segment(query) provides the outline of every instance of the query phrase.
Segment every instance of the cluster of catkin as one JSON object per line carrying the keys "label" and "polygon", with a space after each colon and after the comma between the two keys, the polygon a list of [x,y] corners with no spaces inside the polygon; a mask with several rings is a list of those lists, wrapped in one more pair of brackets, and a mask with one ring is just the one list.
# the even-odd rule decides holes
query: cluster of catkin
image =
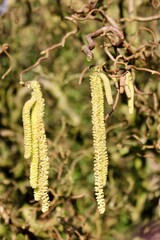
{"label": "cluster of catkin", "polygon": [[30,171],[30,184],[34,191],[34,199],[37,201],[41,200],[42,208],[42,212],[46,212],[49,207],[48,184],[49,164],[48,151],[47,142],[44,125],[44,107],[45,105],[41,90],[40,85],[37,81],[26,82],[26,86],[32,90],[31,97],[25,104],[23,108],[22,119],[23,119],[24,135],[24,157],[27,159],[31,158]]}
{"label": "cluster of catkin", "polygon": [[[99,212],[102,214],[105,212],[105,206],[104,191],[103,189],[105,185],[108,172],[108,157],[106,143],[106,138],[104,109],[104,102],[103,85],[105,94],[108,105],[113,105],[113,100],[111,88],[110,81],[106,74],[102,71],[101,67],[96,66],[92,68],[92,72],[90,75],[91,100],[92,108],[92,132],[93,136],[94,158],[94,167],[95,189],[95,193]],[[123,78],[124,82],[123,87],[127,95],[128,99],[128,103],[129,113],[132,114],[134,107],[134,92],[133,83],[130,72],[127,72],[125,77]],[[120,91],[122,94],[122,84],[121,83]]]}

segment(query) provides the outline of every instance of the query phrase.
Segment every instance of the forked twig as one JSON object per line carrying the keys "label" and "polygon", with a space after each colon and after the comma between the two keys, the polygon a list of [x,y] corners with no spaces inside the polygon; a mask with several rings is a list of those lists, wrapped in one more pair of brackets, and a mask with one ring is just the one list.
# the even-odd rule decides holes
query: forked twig
{"label": "forked twig", "polygon": [[71,20],[76,26],[76,29],[71,31],[67,33],[66,34],[58,44],[54,44],[54,45],[42,51],[41,54],[45,54],[44,56],[39,58],[36,62],[36,63],[32,65],[26,69],[25,68],[22,72],[21,70],[20,77],[20,84],[23,85],[24,85],[23,76],[23,74],[36,67],[42,62],[50,57],[49,56],[50,51],[59,47],[64,47],[65,44],[68,37],[76,33],[77,33],[78,29],[77,22],[71,18],[70,17],[66,17],[67,20]]}
{"label": "forked twig", "polygon": [[3,44],[1,49],[0,50],[0,54],[2,54],[4,52],[9,59],[10,63],[10,65],[7,71],[2,75],[2,79],[4,79],[11,71],[13,67],[13,61],[11,56],[8,52],[7,49],[9,48],[9,44],[5,43],[6,44]]}

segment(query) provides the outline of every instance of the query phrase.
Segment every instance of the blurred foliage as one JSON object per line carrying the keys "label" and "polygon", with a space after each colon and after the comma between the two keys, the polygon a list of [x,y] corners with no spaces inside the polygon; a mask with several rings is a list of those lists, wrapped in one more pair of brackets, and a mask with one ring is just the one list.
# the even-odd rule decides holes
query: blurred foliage
{"label": "blurred foliage", "polygon": [[[85,35],[99,28],[103,25],[102,21],[88,20],[78,22],[79,31],[67,39],[64,47],[57,48],[51,52],[48,59],[24,75],[24,81],[37,79],[41,82],[46,103],[46,110],[45,117],[50,159],[50,171],[49,186],[51,203],[50,210],[42,215],[40,205],[33,200],[33,194],[29,184],[29,161],[24,160],[23,133],[21,114],[23,105],[30,95],[29,90],[19,85],[19,75],[22,70],[35,63],[40,56],[40,52],[54,44],[58,44],[67,33],[75,28],[73,23],[65,18],[92,1],[81,1],[22,0],[16,1],[10,0],[7,10],[0,16],[0,46],[8,42],[9,46],[8,51],[12,58],[13,64],[12,69],[5,79],[0,81],[0,177],[1,181],[0,188],[0,239],[7,240],[51,239],[110,240],[126,240],[130,239],[137,226],[142,225],[158,218],[158,202],[160,195],[160,99],[160,77],[145,71],[135,71],[135,86],[142,92],[136,92],[135,101],[135,113],[129,117],[125,97],[121,97],[115,110],[107,122],[107,144],[109,156],[109,176],[105,190],[106,206],[106,211],[103,217],[99,215],[96,205],[94,193],[93,160],[93,153],[91,127],[91,115],[90,92],[88,81],[88,72],[84,77],[82,85],[77,85],[81,73],[85,67],[90,66],[80,49],[85,42]],[[146,27],[152,30],[156,36],[158,42],[160,42],[160,20],[142,22],[138,21],[122,22],[121,27],[125,32],[125,36],[135,49],[140,44],[149,43],[148,49],[153,42],[153,36],[147,31],[138,29]],[[128,1],[117,1],[98,0],[96,4],[97,8],[103,8],[106,14],[119,22],[119,18],[128,17]],[[157,1],[146,1],[135,0],[135,15],[143,17],[156,15],[160,14],[160,9]],[[159,71],[160,62],[159,45],[152,54],[147,56],[143,62],[137,59],[137,67],[147,67]],[[102,49],[97,47],[94,51],[95,58],[92,64],[98,64],[108,60],[108,66],[112,62],[103,54]],[[10,65],[10,61],[3,51],[1,56],[0,72],[1,76],[6,72]]]}

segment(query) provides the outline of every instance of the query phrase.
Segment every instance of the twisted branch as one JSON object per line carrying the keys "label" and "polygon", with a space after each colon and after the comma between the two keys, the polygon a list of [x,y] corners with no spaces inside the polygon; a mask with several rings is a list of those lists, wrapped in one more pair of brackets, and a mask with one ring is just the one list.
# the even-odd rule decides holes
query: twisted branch
{"label": "twisted branch", "polygon": [[49,57],[50,51],[54,50],[55,49],[60,47],[64,47],[64,46],[66,42],[67,38],[74,34],[76,34],[78,31],[78,26],[76,21],[70,17],[66,17],[66,19],[71,21],[76,25],[76,29],[69,32],[65,34],[65,35],[59,43],[55,44],[48,48],[42,51],[41,54],[45,54],[44,56],[39,58],[36,62],[36,63],[30,66],[26,69],[22,71],[21,70],[20,77],[20,84],[23,85],[25,84],[23,80],[23,74],[29,71],[30,70],[31,70],[41,64],[43,61],[48,59]]}
{"label": "twisted branch", "polygon": [[[90,51],[93,50],[95,47],[95,41],[94,43],[93,39],[101,35],[105,36],[105,34],[108,38],[112,46],[116,47],[120,47],[122,44],[124,40],[124,36],[122,30],[121,32],[118,28],[111,26],[105,26],[99,29],[94,32],[87,35],[86,34],[86,39],[88,43],[88,45],[86,45],[82,46],[82,50],[87,56],[88,60],[92,60],[93,58],[93,53]],[[114,35],[110,35],[111,32]],[[117,36],[118,38],[114,37]]]}

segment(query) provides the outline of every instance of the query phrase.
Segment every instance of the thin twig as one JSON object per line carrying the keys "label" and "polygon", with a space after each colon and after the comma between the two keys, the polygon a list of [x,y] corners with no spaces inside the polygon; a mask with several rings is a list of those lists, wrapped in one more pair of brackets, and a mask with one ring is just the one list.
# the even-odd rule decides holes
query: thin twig
{"label": "thin twig", "polygon": [[109,57],[114,63],[116,60],[113,56],[108,49],[108,47],[106,43],[104,43],[104,50],[108,57]]}
{"label": "thin twig", "polygon": [[143,22],[154,21],[160,19],[160,15],[154,15],[156,16],[145,17],[141,17],[137,16],[129,18],[124,18],[120,19],[120,22],[129,22],[136,21]]}
{"label": "thin twig", "polygon": [[160,6],[160,1],[158,0],[152,0],[152,6],[156,9],[158,9]]}
{"label": "thin twig", "polygon": [[7,71],[3,74],[2,79],[4,79],[11,71],[13,67],[13,61],[11,56],[7,51],[5,48],[4,50],[3,50],[5,54],[6,54],[10,61],[10,66]]}
{"label": "thin twig", "polygon": [[105,120],[106,121],[113,112],[115,109],[118,103],[119,98],[120,94],[119,88],[118,90],[117,88],[117,93],[115,101],[110,112],[106,115]]}
{"label": "thin twig", "polygon": [[71,31],[67,33],[66,34],[62,39],[60,43],[56,44],[55,44],[52,46],[42,51],[41,54],[45,54],[45,56],[39,58],[36,63],[32,65],[26,69],[22,71],[21,70],[20,77],[20,84],[24,85],[23,76],[23,74],[36,67],[42,62],[50,57],[49,56],[50,51],[59,47],[64,47],[66,41],[68,37],[76,33],[77,33],[78,29],[78,27],[76,21],[71,19],[72,18],[68,17],[66,19],[70,20],[75,23],[76,27],[76,29]]}
{"label": "thin twig", "polygon": [[141,30],[145,30],[151,33],[152,36],[154,40],[154,42],[152,42],[152,44],[155,43],[153,44],[157,45],[157,40],[155,35],[152,30],[146,27],[140,27],[137,31],[135,35],[135,37],[133,41],[136,39],[138,35]]}
{"label": "thin twig", "polygon": [[152,74],[159,75],[160,77],[160,72],[158,72],[158,71],[146,68],[140,68],[133,65],[128,65],[126,68],[126,70],[129,70],[133,68],[134,69],[139,71],[143,71],[150,72]]}
{"label": "thin twig", "polygon": [[3,43],[1,50],[0,49],[0,54],[4,53],[3,52],[7,55],[8,59],[9,57],[10,65],[7,71],[2,75],[2,79],[4,79],[11,71],[13,67],[13,61],[11,56],[8,52],[7,49],[9,48],[9,44],[5,43],[4,45]]}
{"label": "thin twig", "polygon": [[105,19],[108,23],[114,27],[119,28],[118,24],[116,23],[114,19],[109,16],[105,15],[105,13],[100,9],[94,9],[92,10],[84,17],[83,18],[77,17],[74,15],[72,15],[74,19],[78,20],[79,21],[84,21],[88,19],[89,19],[90,15],[93,15],[91,14],[97,12],[101,14],[104,19],[105,17]]}
{"label": "thin twig", "polygon": [[135,85],[134,88],[134,89],[137,94],[142,95],[152,95],[154,93],[148,92],[148,93],[140,91]]}
{"label": "thin twig", "polygon": [[82,72],[80,75],[79,81],[79,85],[81,85],[84,75],[86,72],[86,70],[87,72],[89,68],[90,70],[91,66],[87,66]]}

